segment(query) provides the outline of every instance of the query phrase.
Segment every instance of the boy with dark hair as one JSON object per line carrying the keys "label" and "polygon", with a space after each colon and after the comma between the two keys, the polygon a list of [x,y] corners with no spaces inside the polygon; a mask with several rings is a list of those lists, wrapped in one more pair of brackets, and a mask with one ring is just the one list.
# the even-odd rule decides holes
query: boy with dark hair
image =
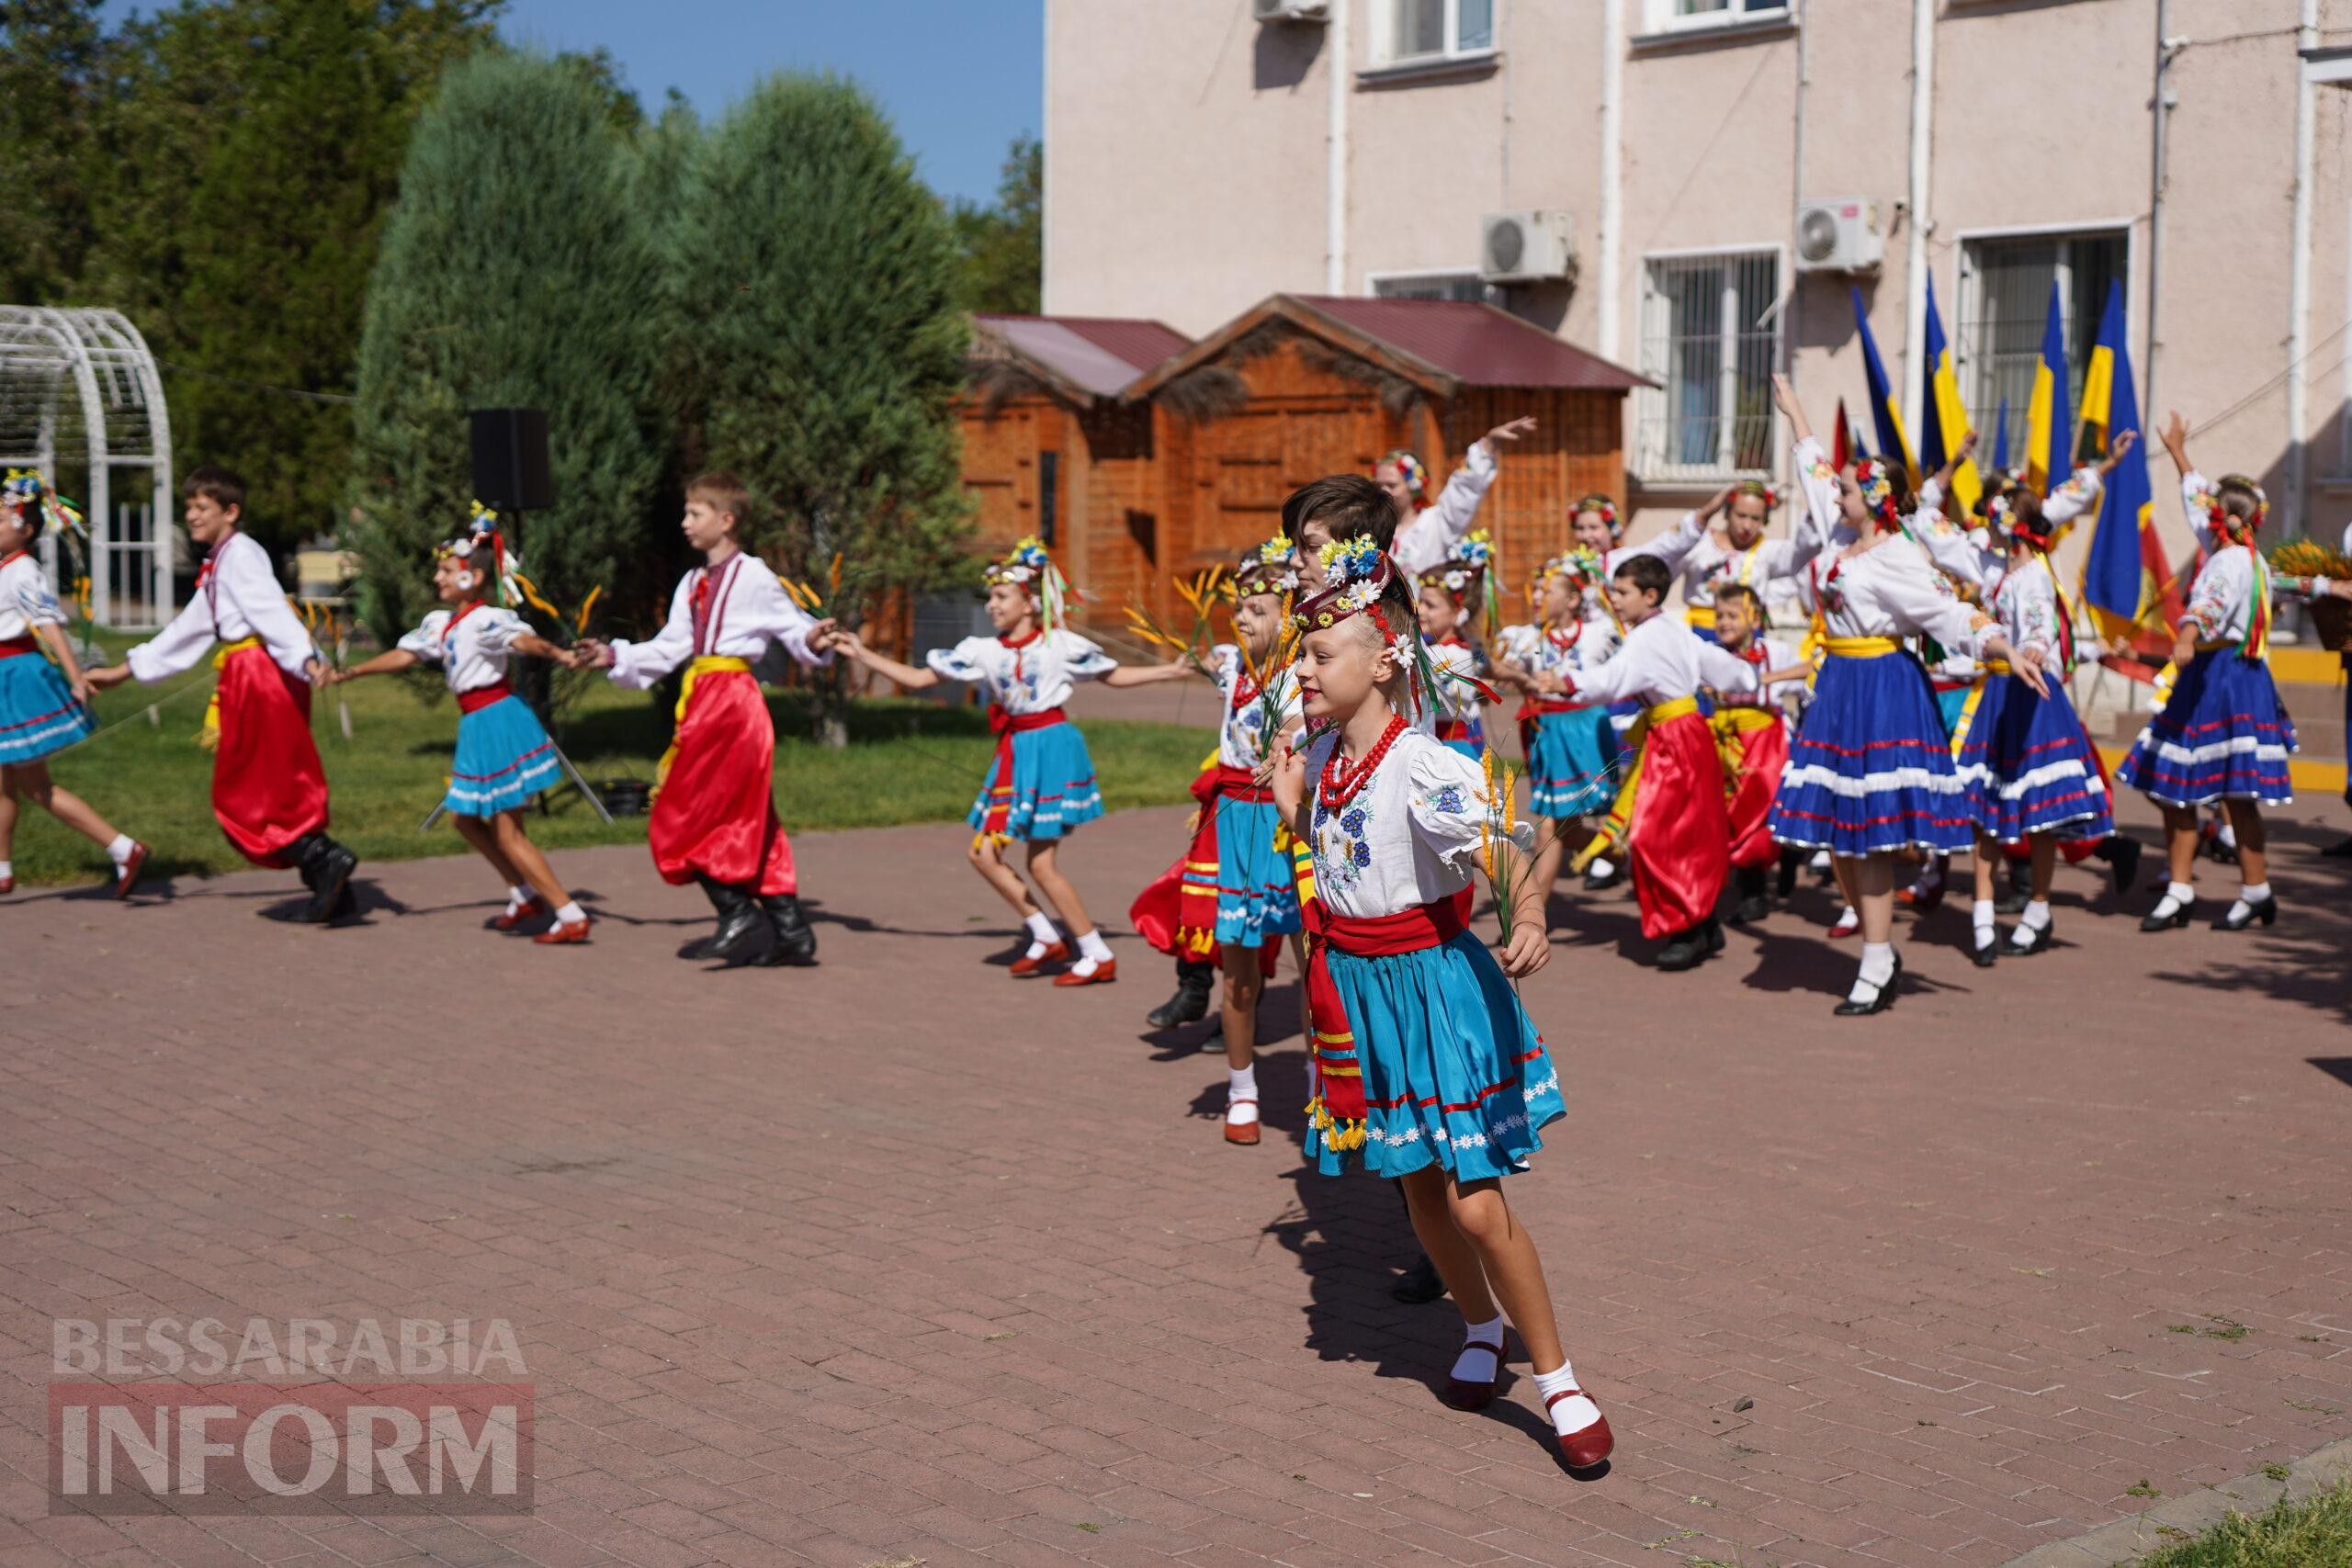
{"label": "boy with dark hair", "polygon": [[190,602],[161,634],[130,650],[123,663],[89,672],[89,684],[104,689],[135,679],[151,684],[190,668],[216,643],[217,685],[200,739],[214,750],[213,812],[232,846],[255,865],[298,868],[311,896],[300,919],[322,924],[354,911],[348,886],[358,858],[327,834],[330,804],[322,766],[309,727],[311,690],[327,673],[324,662],[284,594],[264,546],[240,530],[246,487],[240,477],[220,466],[203,465],[187,473],[183,484],[183,515],[192,539],[209,548]]}
{"label": "boy with dark hair", "polygon": [[1296,548],[1302,591],[1313,592],[1323,583],[1322,547],[1335,539],[1368,538],[1384,553],[1391,549],[1397,526],[1397,510],[1387,491],[1369,477],[1342,474],[1314,480],[1289,494],[1282,506],[1282,530]]}

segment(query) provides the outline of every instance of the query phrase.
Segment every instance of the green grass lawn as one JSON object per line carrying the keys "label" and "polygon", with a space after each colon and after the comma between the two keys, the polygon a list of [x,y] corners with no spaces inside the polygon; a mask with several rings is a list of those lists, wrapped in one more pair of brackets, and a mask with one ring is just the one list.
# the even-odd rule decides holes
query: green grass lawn
{"label": "green grass lawn", "polygon": [[2340,1568],[2352,1563],[2352,1483],[2344,1483],[2296,1504],[2282,1502],[2262,1516],[2234,1515],[2211,1531],[2140,1559],[2140,1568]]}
{"label": "green grass lawn", "polygon": [[[813,830],[962,818],[995,749],[981,710],[899,698],[859,699],[850,717],[851,745],[837,751],[816,743],[806,696],[788,690],[769,694],[776,729],[775,799],[787,829]],[[248,869],[222,836],[209,810],[210,754],[193,743],[213,674],[208,661],[187,675],[154,687],[129,685],[98,696],[98,723],[118,727],[51,761],[53,778],[154,850],[152,874],[178,875]],[[312,727],[330,782],[334,831],[367,861],[465,852],[447,823],[418,829],[445,789],[459,712],[439,683],[379,677],[316,694]],[[560,718],[557,739],[588,778],[651,778],[670,731],[669,712],[651,696],[591,679]],[[1108,808],[1182,803],[1212,738],[1197,728],[1151,723],[1088,722],[1085,731]],[[99,880],[107,868],[104,852],[30,806],[21,812],[12,856],[17,881],[26,886]],[[563,789],[529,818],[533,839],[548,848],[643,841],[644,818],[620,818],[607,828],[575,791]],[[343,739],[337,704],[349,705],[353,739]]]}

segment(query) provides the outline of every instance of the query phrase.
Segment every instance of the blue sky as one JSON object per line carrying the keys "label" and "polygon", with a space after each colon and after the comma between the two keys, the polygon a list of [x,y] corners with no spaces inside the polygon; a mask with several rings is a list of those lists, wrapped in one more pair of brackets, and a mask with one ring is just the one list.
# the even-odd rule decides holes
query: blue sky
{"label": "blue sky", "polygon": [[[657,111],[669,87],[676,86],[706,118],[718,115],[761,73],[786,68],[829,68],[859,80],[890,113],[926,180],[944,194],[984,200],[991,196],[1011,139],[1042,130],[1042,0],[509,0],[501,27],[511,40],[550,50],[608,50],[642,101]],[[153,0],[107,0],[108,19],[160,8]]]}

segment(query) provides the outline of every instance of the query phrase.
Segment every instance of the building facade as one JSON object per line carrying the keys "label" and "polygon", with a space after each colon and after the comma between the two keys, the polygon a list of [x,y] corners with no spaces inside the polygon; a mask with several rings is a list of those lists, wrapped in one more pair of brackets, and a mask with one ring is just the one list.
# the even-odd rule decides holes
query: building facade
{"label": "building facade", "polygon": [[[1783,470],[1787,438],[1770,409],[1768,376],[1785,367],[1820,427],[1839,400],[1868,431],[1853,291],[1858,289],[1917,442],[1918,357],[1930,288],[1973,421],[1988,440],[2006,398],[2014,457],[2053,283],[2064,309],[2076,393],[2110,281],[2122,285],[2134,371],[2150,423],[2180,409],[2200,465],[2256,474],[2285,532],[2337,532],[2352,510],[2352,174],[2346,165],[2352,0],[1046,0],[1045,303],[1049,313],[1155,317],[1198,336],[1273,291],[1487,299],[1657,382],[1627,400],[1623,446],[1638,534],[1736,475]],[[1866,265],[1814,266],[1808,250],[1860,245]],[[2174,505],[2158,506],[2175,559],[2188,544]]]}

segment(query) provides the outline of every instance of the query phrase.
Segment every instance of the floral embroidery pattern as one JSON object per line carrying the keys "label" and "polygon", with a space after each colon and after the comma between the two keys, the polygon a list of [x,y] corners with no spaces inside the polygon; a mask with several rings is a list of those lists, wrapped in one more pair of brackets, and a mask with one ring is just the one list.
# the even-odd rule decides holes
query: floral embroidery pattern
{"label": "floral embroidery pattern", "polygon": [[[1353,886],[1371,865],[1372,852],[1365,833],[1372,816],[1364,805],[1351,804],[1335,815],[1318,800],[1314,809],[1314,857],[1317,880],[1327,879],[1337,886]],[[1329,834],[1324,830],[1327,823],[1337,823],[1338,835]]]}
{"label": "floral embroidery pattern", "polygon": [[1427,798],[1427,805],[1433,813],[1443,815],[1461,815],[1464,811],[1463,795],[1460,786],[1447,784],[1430,793]]}

